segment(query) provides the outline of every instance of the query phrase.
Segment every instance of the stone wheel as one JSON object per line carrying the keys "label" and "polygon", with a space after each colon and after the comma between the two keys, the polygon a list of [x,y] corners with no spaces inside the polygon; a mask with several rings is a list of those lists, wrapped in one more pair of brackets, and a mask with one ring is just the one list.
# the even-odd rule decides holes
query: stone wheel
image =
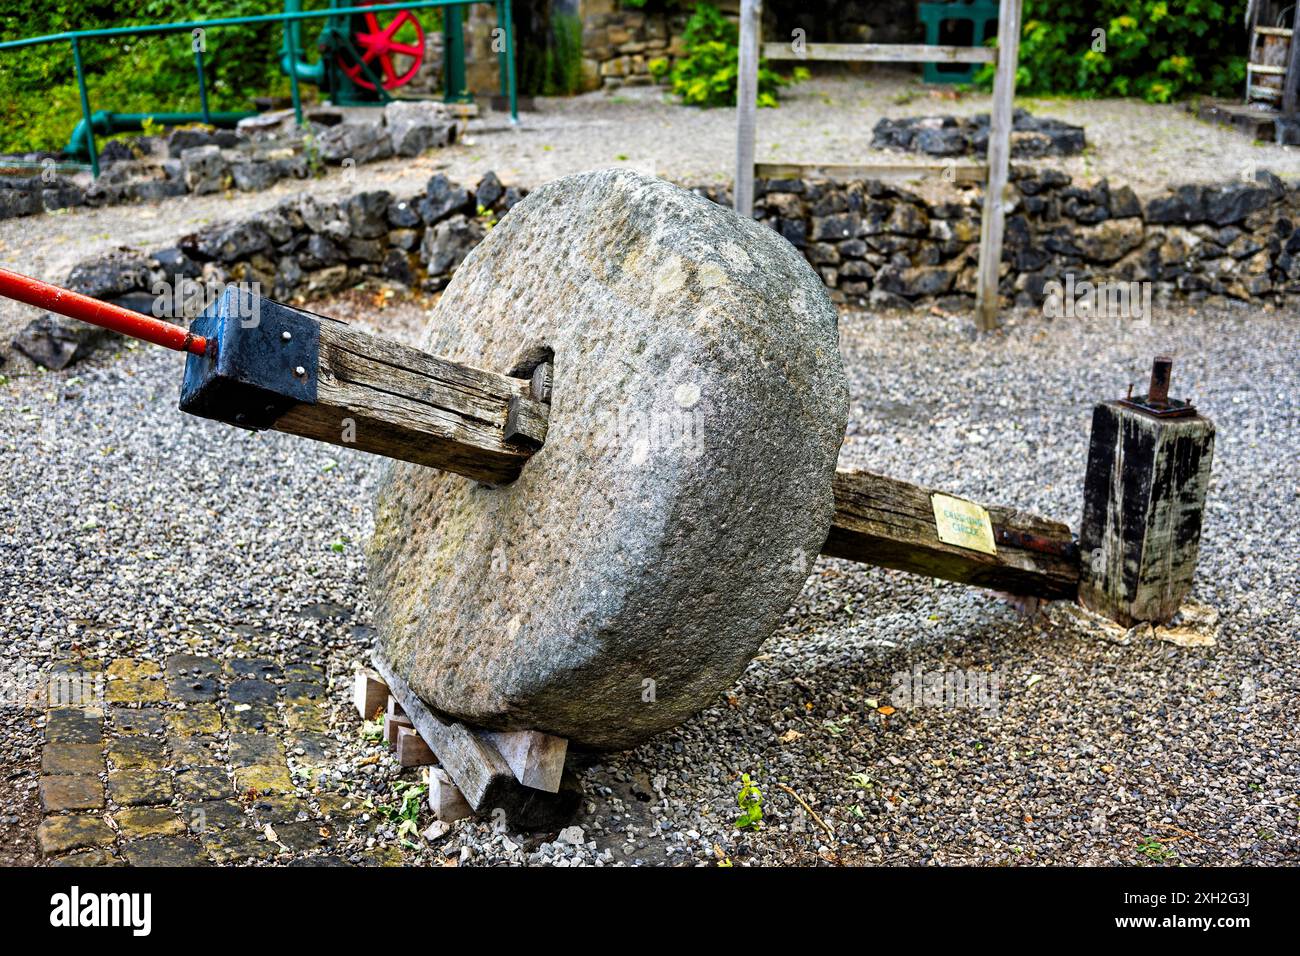
{"label": "stone wheel", "polygon": [[625,171],[607,170],[554,181],[515,206],[463,263],[431,316],[424,348],[467,364],[522,373],[542,355],[553,355],[553,396],[547,440],[512,484],[496,488],[405,463],[392,466],[379,495],[369,566],[381,651],[431,708],[486,728],[543,730],[591,748],[626,748],[680,722],[715,699],[740,673],[798,594],[827,534],[833,513],[832,480],[847,415],[847,390],[837,346],[837,317],[819,279],[794,249],[774,232],[678,187]]}

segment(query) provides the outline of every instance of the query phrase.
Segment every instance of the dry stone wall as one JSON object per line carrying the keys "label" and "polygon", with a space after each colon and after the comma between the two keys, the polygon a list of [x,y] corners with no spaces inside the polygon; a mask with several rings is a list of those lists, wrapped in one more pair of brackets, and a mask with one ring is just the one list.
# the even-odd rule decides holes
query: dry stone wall
{"label": "dry stone wall", "polygon": [[[1106,181],[1076,183],[1059,170],[1016,167],[1012,172],[1000,287],[1004,300],[1035,308],[1068,283],[1142,283],[1156,302],[1223,296],[1243,300],[1275,300],[1300,293],[1300,189],[1263,170],[1249,181],[1179,186],[1160,195],[1140,199],[1130,187]],[[126,249],[77,265],[65,283],[75,290],[149,313],[175,317],[192,316],[205,294],[229,282],[257,283],[263,293],[280,300],[321,298],[369,279],[433,292],[442,289],[468,253],[528,191],[506,186],[491,172],[471,188],[435,174],[418,196],[396,197],[385,191],[364,191],[339,201],[298,195],[252,218],[211,227],[149,254]],[[923,197],[919,191],[869,180],[837,182],[784,179],[756,183],[755,218],[785,237],[816,270],[835,302],[879,308],[968,308],[974,301],[983,192],[978,186],[945,185],[942,199]],[[103,340],[101,332],[55,316],[42,316],[15,339],[13,346],[47,367],[64,367]],[[701,186],[693,191],[729,206],[728,190]],[[170,298],[160,304],[158,288],[167,288]]]}

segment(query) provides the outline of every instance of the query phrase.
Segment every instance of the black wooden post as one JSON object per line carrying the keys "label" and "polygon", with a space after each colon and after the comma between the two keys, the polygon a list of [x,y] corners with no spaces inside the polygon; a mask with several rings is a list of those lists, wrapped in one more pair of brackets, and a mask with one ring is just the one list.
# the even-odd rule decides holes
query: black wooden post
{"label": "black wooden post", "polygon": [[1100,403],[1094,410],[1080,537],[1082,569],[1079,597],[1088,608],[1126,625],[1168,621],[1177,611],[1191,586],[1198,556],[1204,506],[1209,484],[1215,432],[1213,422],[1199,415],[1190,403],[1168,398],[1172,359],[1157,356],[1148,395]]}

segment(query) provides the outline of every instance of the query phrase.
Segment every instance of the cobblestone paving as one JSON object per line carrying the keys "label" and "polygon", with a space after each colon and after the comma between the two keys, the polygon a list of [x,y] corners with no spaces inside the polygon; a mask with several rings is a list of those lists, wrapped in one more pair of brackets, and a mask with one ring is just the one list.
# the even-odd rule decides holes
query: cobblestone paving
{"label": "cobblestone paving", "polygon": [[[193,654],[171,654],[161,661],[121,658],[104,661],[71,658],[53,667],[41,755],[39,790],[43,818],[37,834],[40,850],[57,866],[183,866],[299,861],[316,865],[344,865],[347,861],[335,853],[336,836],[355,827],[370,807],[316,780],[323,765],[337,755],[338,743],[326,730],[331,721],[328,651],[320,646],[299,645],[291,660],[254,656],[217,659]],[[357,863],[400,863],[400,854],[389,847],[362,854]]]}

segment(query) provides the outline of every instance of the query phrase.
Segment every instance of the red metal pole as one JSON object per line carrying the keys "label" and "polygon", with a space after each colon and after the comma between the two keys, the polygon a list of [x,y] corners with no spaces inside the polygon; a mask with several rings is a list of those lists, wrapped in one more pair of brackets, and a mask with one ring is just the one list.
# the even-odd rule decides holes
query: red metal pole
{"label": "red metal pole", "polygon": [[206,339],[179,326],[26,276],[0,268],[0,295],[174,350],[203,355],[207,347]]}

